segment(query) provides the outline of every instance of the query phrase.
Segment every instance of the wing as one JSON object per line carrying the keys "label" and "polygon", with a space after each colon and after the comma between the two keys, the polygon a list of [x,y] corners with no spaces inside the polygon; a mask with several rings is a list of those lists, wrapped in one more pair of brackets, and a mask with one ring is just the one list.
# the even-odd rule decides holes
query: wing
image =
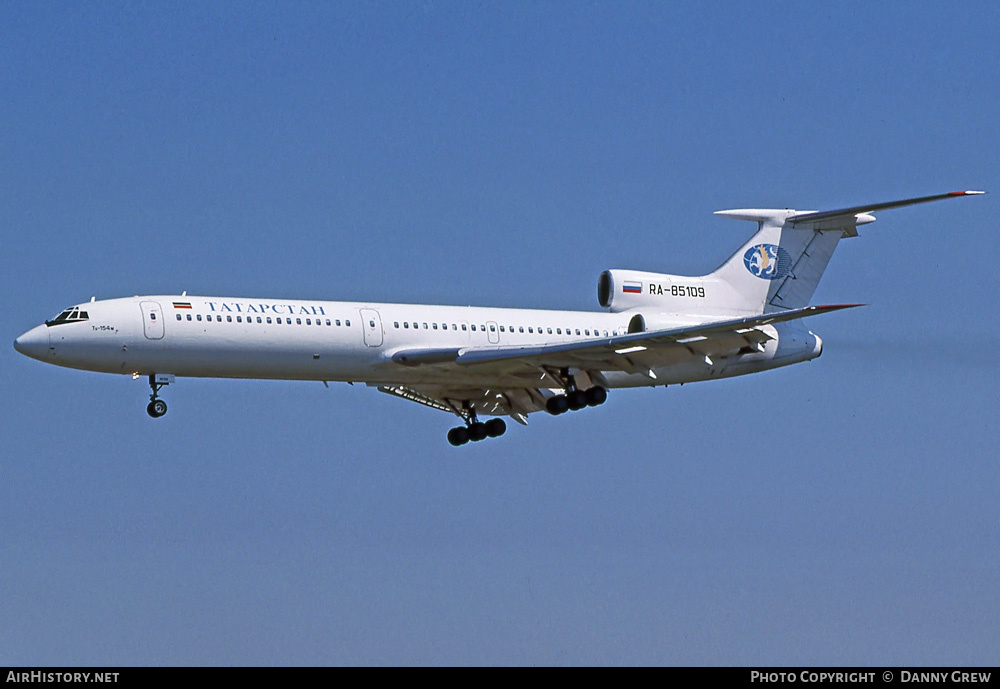
{"label": "wing", "polygon": [[529,367],[579,367],[587,369],[644,372],[651,368],[670,364],[694,355],[711,361],[711,357],[748,347],[755,348],[772,338],[761,330],[761,326],[859,306],[841,305],[813,306],[738,319],[709,322],[691,326],[623,335],[608,338],[526,347],[469,348],[461,350],[455,360],[457,364],[466,366],[518,362]]}
{"label": "wing", "polygon": [[602,371],[617,371],[646,374],[655,379],[653,369],[697,357],[711,365],[712,358],[740,351],[760,351],[771,337],[761,327],[767,325],[858,306],[852,305],[813,306],[750,317],[710,322],[690,326],[579,341],[531,346],[508,346],[402,350],[392,356],[394,363],[410,366],[457,366],[477,375],[496,374],[496,379],[518,377],[525,381],[523,386],[499,388],[470,387],[461,385],[379,386],[380,391],[463,416],[463,401],[480,413],[511,416],[523,423],[523,416],[545,408],[545,400],[565,387],[558,371],[573,368],[589,378],[588,384],[602,384]]}

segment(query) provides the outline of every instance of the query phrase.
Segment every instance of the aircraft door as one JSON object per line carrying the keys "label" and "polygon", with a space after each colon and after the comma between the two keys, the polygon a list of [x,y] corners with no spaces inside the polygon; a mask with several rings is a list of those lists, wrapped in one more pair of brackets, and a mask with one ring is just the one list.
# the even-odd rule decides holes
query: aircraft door
{"label": "aircraft door", "polygon": [[487,325],[487,329],[488,337],[489,342],[495,344],[499,343],[499,328],[497,323],[492,321],[488,321],[486,325]]}
{"label": "aircraft door", "polygon": [[360,309],[362,324],[364,341],[367,346],[372,347],[377,347],[382,345],[383,341],[383,330],[379,312],[373,309]]}
{"label": "aircraft door", "polygon": [[140,303],[143,319],[144,334],[147,339],[154,340],[162,339],[164,335],[164,326],[162,310],[158,302],[145,301]]}

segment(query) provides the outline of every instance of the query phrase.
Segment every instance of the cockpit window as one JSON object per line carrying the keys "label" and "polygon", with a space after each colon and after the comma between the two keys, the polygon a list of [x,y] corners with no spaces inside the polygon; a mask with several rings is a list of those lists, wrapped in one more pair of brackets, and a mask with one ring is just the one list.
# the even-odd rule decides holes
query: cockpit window
{"label": "cockpit window", "polygon": [[45,322],[46,326],[52,326],[66,323],[86,321],[89,317],[87,312],[79,310],[78,308],[71,308],[63,311],[53,319]]}

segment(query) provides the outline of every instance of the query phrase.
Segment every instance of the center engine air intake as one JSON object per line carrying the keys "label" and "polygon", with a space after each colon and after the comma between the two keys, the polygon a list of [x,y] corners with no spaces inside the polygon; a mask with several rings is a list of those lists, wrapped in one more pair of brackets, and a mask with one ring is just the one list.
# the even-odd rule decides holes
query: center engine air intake
{"label": "center engine air intake", "polygon": [[666,285],[668,290],[670,285],[678,276],[627,270],[606,270],[599,275],[597,294],[599,304],[613,312],[620,312],[639,307],[651,306],[661,311],[666,304],[662,300],[657,298],[657,291],[662,295],[663,286]]}

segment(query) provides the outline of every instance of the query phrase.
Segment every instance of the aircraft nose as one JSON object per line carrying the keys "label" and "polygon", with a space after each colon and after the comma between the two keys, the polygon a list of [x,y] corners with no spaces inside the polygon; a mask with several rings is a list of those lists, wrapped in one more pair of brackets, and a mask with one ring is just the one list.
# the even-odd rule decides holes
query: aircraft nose
{"label": "aircraft nose", "polygon": [[47,326],[42,325],[34,328],[19,336],[14,342],[14,347],[18,352],[35,359],[43,360],[47,354],[49,347],[49,335]]}

